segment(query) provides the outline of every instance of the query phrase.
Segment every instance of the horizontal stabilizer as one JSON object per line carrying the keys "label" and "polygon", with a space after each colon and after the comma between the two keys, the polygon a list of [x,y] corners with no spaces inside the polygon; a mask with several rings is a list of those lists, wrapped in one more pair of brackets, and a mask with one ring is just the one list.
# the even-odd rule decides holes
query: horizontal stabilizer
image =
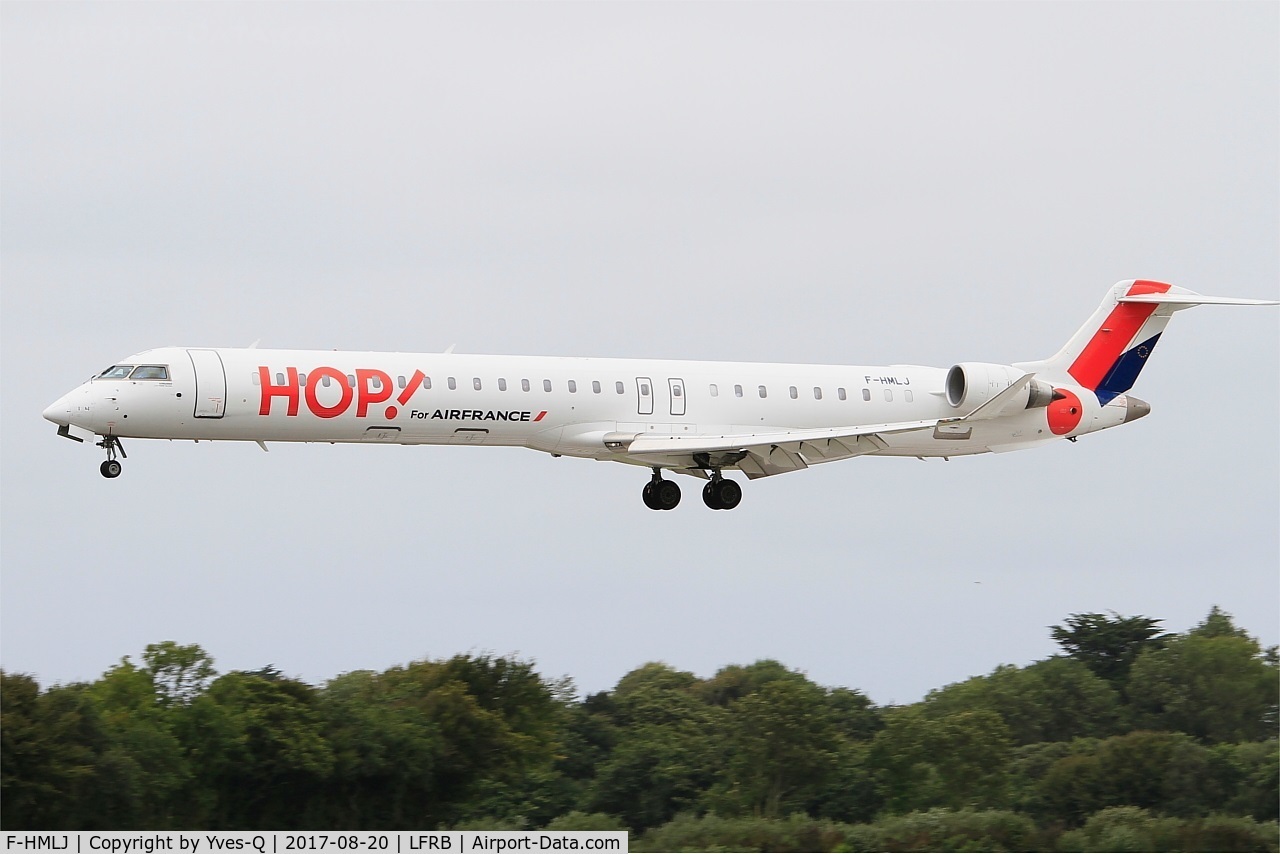
{"label": "horizontal stabilizer", "polygon": [[1181,307],[1190,307],[1198,305],[1280,305],[1280,301],[1225,297],[1207,296],[1188,292],[1186,293],[1151,293],[1120,297],[1117,302],[1124,303],[1133,303],[1171,305]]}

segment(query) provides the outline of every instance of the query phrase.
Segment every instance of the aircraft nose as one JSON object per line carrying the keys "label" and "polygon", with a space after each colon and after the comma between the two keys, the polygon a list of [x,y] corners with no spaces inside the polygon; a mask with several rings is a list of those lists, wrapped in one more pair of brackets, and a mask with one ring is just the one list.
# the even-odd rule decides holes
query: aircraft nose
{"label": "aircraft nose", "polygon": [[60,426],[68,426],[75,408],[72,401],[72,395],[69,393],[61,397],[45,409],[42,414],[45,419]]}
{"label": "aircraft nose", "polygon": [[64,425],[68,423],[69,408],[64,404],[65,398],[56,401],[45,409],[42,414],[45,419],[59,425]]}

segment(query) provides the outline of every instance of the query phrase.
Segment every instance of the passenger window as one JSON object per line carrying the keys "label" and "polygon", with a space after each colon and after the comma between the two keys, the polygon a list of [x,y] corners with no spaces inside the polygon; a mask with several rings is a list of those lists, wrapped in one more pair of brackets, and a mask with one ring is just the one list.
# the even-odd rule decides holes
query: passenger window
{"label": "passenger window", "polygon": [[616,393],[620,395],[624,394],[624,383],[620,381],[615,382]]}
{"label": "passenger window", "polygon": [[871,394],[869,389],[865,388],[862,391],[862,397],[864,401],[871,401]]}
{"label": "passenger window", "polygon": [[406,385],[406,378],[402,375],[397,375],[397,385],[400,389],[404,389]]}
{"label": "passenger window", "polygon": [[672,385],[672,393],[674,397],[681,397],[683,393],[682,386],[678,385]]}
{"label": "passenger window", "polygon": [[734,387],[735,396],[739,398],[743,397],[743,387],[739,384],[735,384]]}
{"label": "passenger window", "polygon": [[507,391],[507,381],[503,378],[498,378],[498,389],[501,391]]}
{"label": "passenger window", "polygon": [[169,379],[168,370],[166,366],[154,366],[148,365],[137,367],[132,373],[131,378],[137,380],[141,379],[156,380],[165,380]]}
{"label": "passenger window", "polygon": [[766,386],[760,385],[758,388],[759,397],[763,399],[767,397],[767,391]]}
{"label": "passenger window", "polygon": [[477,378],[473,378],[473,386],[474,390],[479,391],[482,389],[482,384],[480,378],[476,377]]}
{"label": "passenger window", "polygon": [[884,397],[886,402],[892,402],[892,389],[886,388],[884,391]]}
{"label": "passenger window", "polygon": [[913,394],[911,390],[906,390],[904,393],[906,402],[913,402]]}
{"label": "passenger window", "polygon": [[448,377],[447,382],[448,388],[451,390],[456,390],[456,379],[453,377]]}
{"label": "passenger window", "polygon": [[568,391],[571,393],[576,393],[577,389],[576,381],[570,379],[567,384],[568,386]]}
{"label": "passenger window", "polygon": [[331,383],[331,379],[329,375],[322,376],[322,385],[325,387],[330,387]]}
{"label": "passenger window", "polygon": [[370,377],[371,381],[370,387],[372,391],[381,391],[382,387],[382,379],[376,376],[372,376],[374,377]]}
{"label": "passenger window", "polygon": [[544,379],[543,384],[544,392],[552,392],[552,382],[548,379]]}
{"label": "passenger window", "polygon": [[650,395],[650,387],[648,383],[641,383],[639,391],[641,395],[646,397]]}
{"label": "passenger window", "polygon": [[261,379],[259,373],[255,371],[252,375],[252,381],[253,385],[258,386],[261,384]]}
{"label": "passenger window", "polygon": [[820,387],[814,387],[813,391],[815,400],[822,400],[822,391]]}
{"label": "passenger window", "polygon": [[354,375],[348,374],[346,378],[348,386],[353,389],[356,387],[355,379]]}
{"label": "passenger window", "polygon": [[792,399],[798,399],[798,389],[794,386],[789,386],[789,394]]}
{"label": "passenger window", "polygon": [[838,396],[838,400],[844,401],[847,399],[846,390],[842,387],[837,388]]}
{"label": "passenger window", "polygon": [[718,389],[717,384],[713,383],[709,385],[710,397],[718,397]]}
{"label": "passenger window", "polygon": [[597,394],[601,393],[601,385],[599,381],[592,381],[592,389],[593,393]]}
{"label": "passenger window", "polygon": [[285,385],[284,374],[281,372],[275,373],[276,385],[281,386]]}
{"label": "passenger window", "polygon": [[299,384],[302,388],[306,386],[307,373],[299,373]]}
{"label": "passenger window", "polygon": [[422,382],[422,386],[424,390],[430,390],[432,387],[432,382],[430,377],[424,376]]}
{"label": "passenger window", "polygon": [[531,387],[529,379],[521,379],[521,385],[523,392],[529,392]]}

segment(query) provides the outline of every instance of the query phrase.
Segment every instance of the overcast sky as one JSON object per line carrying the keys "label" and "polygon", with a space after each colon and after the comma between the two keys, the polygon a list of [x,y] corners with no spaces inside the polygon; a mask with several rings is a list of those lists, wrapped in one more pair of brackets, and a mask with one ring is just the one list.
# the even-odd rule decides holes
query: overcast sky
{"label": "overcast sky", "polygon": [[721,666],[773,657],[823,683],[862,689],[877,703],[914,702],[932,688],[1055,652],[1047,627],[1083,610],[1149,615],[1184,631],[1219,604],[1267,645],[1280,640],[1280,310],[1205,308],[1178,314],[1134,390],[1154,412],[1122,428],[1026,452],[940,461],[861,458],[749,483],[738,511],[708,512],[687,480],[683,506],[658,514],[641,505],[644,470],[507,449],[179,443],[132,441],[118,481],[98,475],[101,450],[60,439],[40,411],[83,379],[131,353],[161,345],[443,351],[867,364],[1028,360],[1053,354],[1118,279],[1150,277],[1211,294],[1280,299],[1280,6],[1274,3],[1144,4],[68,4],[0,3],[0,256],[3,374],[0,664],[50,683],[94,678],[120,658],[164,639],[203,645],[221,671],[271,665],[316,684],[343,672],[465,652],[515,653],[591,693],[653,659],[709,677]]}

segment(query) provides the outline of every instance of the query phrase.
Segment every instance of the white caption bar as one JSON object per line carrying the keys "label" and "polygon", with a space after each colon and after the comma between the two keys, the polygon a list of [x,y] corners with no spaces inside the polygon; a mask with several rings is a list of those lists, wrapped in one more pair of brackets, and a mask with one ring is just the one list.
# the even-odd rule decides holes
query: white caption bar
{"label": "white caption bar", "polygon": [[628,851],[628,834],[623,831],[540,831],[316,832],[135,832],[114,831],[57,833],[41,832],[3,833],[4,852],[66,852],[70,854],[156,854],[160,852],[186,852],[190,854],[269,854],[365,852],[376,854],[451,854],[572,851],[624,853]]}

